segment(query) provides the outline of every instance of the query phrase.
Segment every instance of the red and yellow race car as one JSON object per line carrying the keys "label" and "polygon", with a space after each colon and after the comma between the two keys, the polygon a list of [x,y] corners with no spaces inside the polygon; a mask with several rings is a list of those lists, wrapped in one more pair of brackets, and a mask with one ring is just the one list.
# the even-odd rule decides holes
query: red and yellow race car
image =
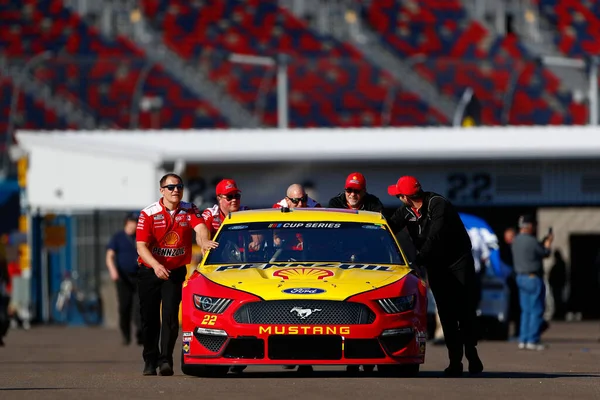
{"label": "red and yellow race car", "polygon": [[219,247],[209,252],[184,284],[182,302],[182,370],[185,374],[199,376],[215,376],[227,374],[231,367],[259,365],[285,365],[290,366],[337,365],[355,369],[362,365],[365,370],[374,369],[385,374],[415,375],[424,361],[426,345],[427,289],[425,281],[409,266],[402,250],[381,214],[371,212],[325,209],[270,209],[231,213],[225,220],[215,237]]}

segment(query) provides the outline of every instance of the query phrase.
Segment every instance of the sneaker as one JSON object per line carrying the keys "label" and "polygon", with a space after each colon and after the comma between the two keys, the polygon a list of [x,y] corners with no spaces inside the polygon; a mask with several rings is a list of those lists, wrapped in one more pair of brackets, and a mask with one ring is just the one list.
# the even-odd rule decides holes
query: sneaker
{"label": "sneaker", "polygon": [[525,343],[521,342],[519,342],[518,347],[518,349],[522,350],[525,349],[526,345]]}
{"label": "sneaker", "polygon": [[157,368],[154,364],[146,362],[143,371],[143,375],[146,376],[153,376],[157,375],[156,368]]}
{"label": "sneaker", "polygon": [[527,343],[525,347],[528,350],[538,351],[542,351],[546,349],[547,347],[546,345],[539,343]]}
{"label": "sneaker", "polygon": [[159,374],[162,376],[172,376],[174,373],[172,366],[167,362],[163,362],[160,366],[159,370]]}

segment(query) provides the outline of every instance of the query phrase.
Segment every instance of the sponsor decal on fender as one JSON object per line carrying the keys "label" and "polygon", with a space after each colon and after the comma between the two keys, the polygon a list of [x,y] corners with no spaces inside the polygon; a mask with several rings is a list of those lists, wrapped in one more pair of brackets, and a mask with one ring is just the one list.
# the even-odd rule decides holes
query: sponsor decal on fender
{"label": "sponsor decal on fender", "polygon": [[302,335],[348,335],[352,332],[349,326],[305,326],[283,325],[276,326],[275,324],[271,326],[259,326],[258,334],[264,334],[295,335],[297,334]]}

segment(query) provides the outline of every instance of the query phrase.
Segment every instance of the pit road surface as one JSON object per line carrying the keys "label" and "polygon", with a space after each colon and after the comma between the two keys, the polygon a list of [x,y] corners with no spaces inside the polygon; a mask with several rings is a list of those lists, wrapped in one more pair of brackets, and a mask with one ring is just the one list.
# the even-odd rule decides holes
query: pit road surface
{"label": "pit road surface", "polygon": [[35,326],[30,331],[10,330],[6,340],[6,347],[0,347],[0,399],[169,399],[269,400],[274,399],[343,399],[347,400],[406,399],[545,399],[600,399],[600,322],[553,323],[543,339],[551,346],[546,351],[538,352],[518,350],[516,343],[489,341],[480,342],[479,349],[486,371],[478,377],[446,378],[441,373],[447,362],[445,348],[428,344],[426,359],[418,378],[394,378],[369,375],[349,376],[343,368],[317,367],[311,376],[302,376],[277,366],[248,368],[242,375],[229,375],[224,378],[196,378],[182,375],[179,363],[181,344],[177,343],[175,353],[175,375],[171,377],[142,376],[141,348],[135,345],[121,346],[118,331],[103,328]]}

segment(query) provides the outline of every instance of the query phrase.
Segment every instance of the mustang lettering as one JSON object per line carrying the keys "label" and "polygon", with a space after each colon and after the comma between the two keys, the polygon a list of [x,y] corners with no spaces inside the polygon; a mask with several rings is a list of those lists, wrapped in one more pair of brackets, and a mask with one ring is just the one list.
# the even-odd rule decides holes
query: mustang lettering
{"label": "mustang lettering", "polygon": [[294,335],[301,334],[306,335],[350,335],[351,331],[350,326],[303,326],[286,325],[282,326],[259,326],[259,334]]}

